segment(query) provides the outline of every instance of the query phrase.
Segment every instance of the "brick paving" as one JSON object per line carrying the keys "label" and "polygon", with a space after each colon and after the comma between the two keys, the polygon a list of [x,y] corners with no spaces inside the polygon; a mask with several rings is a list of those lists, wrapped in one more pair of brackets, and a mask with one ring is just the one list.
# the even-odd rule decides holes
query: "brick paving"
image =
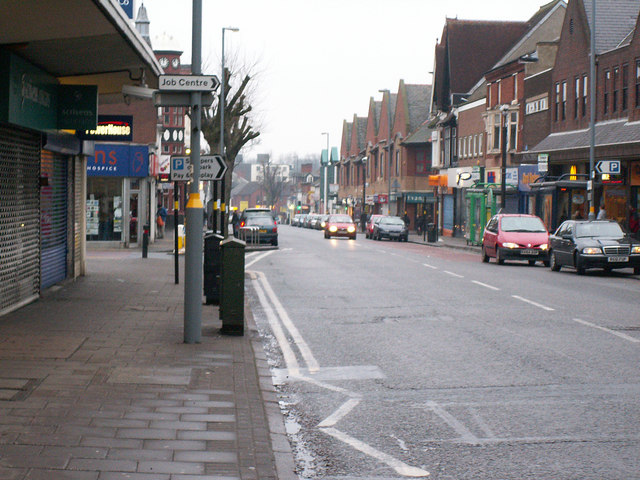
{"label": "brick paving", "polygon": [[221,336],[217,307],[203,305],[203,337],[198,345],[183,344],[184,269],[180,268],[181,284],[174,284],[173,256],[167,254],[171,239],[152,245],[148,258],[143,259],[140,250],[89,250],[87,276],[51,289],[38,301],[0,318],[0,480],[118,480],[289,480],[298,479],[265,356],[251,314],[247,310],[245,336]]}

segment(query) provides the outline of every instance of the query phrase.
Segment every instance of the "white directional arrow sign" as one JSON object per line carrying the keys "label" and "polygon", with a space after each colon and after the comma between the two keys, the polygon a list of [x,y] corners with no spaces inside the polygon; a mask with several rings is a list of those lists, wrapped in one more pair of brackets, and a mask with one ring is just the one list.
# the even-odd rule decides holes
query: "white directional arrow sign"
{"label": "white directional arrow sign", "polygon": [[[227,168],[224,158],[220,155],[213,155],[209,156],[201,156],[200,161],[200,181],[217,181],[223,178]],[[171,170],[170,181],[192,181],[193,177],[193,170],[190,163],[190,157],[171,157]]]}
{"label": "white directional arrow sign", "polygon": [[222,180],[227,169],[226,163],[221,155],[212,155],[210,156],[202,156],[200,160],[201,161],[200,180],[205,180],[209,181],[214,180]]}
{"label": "white directional arrow sign", "polygon": [[621,174],[621,162],[618,160],[601,160],[596,164],[595,169],[597,173],[604,174]]}
{"label": "white directional arrow sign", "polygon": [[201,91],[206,92],[216,90],[220,84],[217,76],[213,75],[161,75],[159,78],[159,90],[168,91],[185,91],[194,92]]}

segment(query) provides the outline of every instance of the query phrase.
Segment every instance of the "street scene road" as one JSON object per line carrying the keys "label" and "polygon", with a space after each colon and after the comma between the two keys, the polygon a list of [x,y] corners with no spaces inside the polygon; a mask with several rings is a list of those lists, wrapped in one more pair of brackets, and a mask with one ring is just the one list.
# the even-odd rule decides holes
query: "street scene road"
{"label": "street scene road", "polygon": [[357,240],[323,238],[322,232],[281,226],[279,250],[249,253],[246,260],[248,298],[268,354],[295,453],[301,478],[344,479],[390,479],[413,478],[454,479],[640,479],[640,435],[637,428],[640,418],[640,332],[638,301],[640,278],[627,269],[606,275],[596,270],[580,277],[570,269],[554,272],[539,263],[533,267],[524,262],[483,264],[478,253],[408,243],[372,241],[359,234]]}

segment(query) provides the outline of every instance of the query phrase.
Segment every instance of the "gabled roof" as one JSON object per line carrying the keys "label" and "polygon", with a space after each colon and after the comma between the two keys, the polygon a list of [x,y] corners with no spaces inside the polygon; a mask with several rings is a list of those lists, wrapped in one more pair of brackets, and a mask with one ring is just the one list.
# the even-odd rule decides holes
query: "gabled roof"
{"label": "gabled roof", "polygon": [[358,152],[364,150],[366,143],[366,139],[367,123],[368,117],[357,117],[357,136]]}
{"label": "gabled roof", "polygon": [[410,84],[405,85],[407,108],[409,124],[409,133],[413,132],[420,127],[423,122],[428,119],[430,112],[430,107],[431,85],[421,85]]}
{"label": "gabled roof", "polygon": [[469,20],[448,19],[445,27],[447,36],[450,74],[450,93],[467,93],[484,72],[491,68],[504,54],[513,43],[524,34],[527,28],[527,22],[467,21]]}
{"label": "gabled roof", "polygon": [[[597,0],[596,5],[596,52],[599,54],[609,51],[629,43],[632,37],[631,33],[634,31],[640,10],[640,2],[637,0]],[[591,28],[592,20],[592,4],[591,0],[581,0],[588,20],[589,25]]]}
{"label": "gabled roof", "polygon": [[430,122],[426,120],[413,132],[407,136],[407,137],[402,143],[406,145],[412,146],[423,145],[431,142],[433,129],[429,127]]}

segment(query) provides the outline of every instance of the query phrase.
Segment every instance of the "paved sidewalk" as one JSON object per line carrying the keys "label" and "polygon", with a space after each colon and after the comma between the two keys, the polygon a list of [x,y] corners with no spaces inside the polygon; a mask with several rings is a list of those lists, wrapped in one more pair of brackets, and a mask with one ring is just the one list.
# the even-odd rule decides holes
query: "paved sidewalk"
{"label": "paved sidewalk", "polygon": [[296,479],[294,462],[268,365],[249,310],[244,337],[220,336],[217,306],[203,306],[203,336],[200,345],[183,344],[184,268],[180,268],[180,284],[175,286],[173,256],[167,254],[173,240],[169,236],[150,247],[149,257],[143,260],[140,250],[88,250],[88,276],[52,289],[40,301],[0,318],[0,479],[51,480],[65,479],[82,480],[239,480]]}
{"label": "paved sidewalk", "polygon": [[475,252],[480,252],[480,246],[468,244],[466,238],[460,237],[438,236],[438,240],[435,242],[428,242],[424,235],[419,235],[414,232],[409,232],[409,241],[413,243],[417,243],[435,247],[445,247]]}

